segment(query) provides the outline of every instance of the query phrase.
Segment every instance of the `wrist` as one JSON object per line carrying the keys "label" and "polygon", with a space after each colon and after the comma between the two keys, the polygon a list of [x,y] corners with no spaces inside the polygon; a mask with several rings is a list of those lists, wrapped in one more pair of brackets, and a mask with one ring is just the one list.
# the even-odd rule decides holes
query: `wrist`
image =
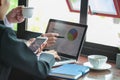
{"label": "wrist", "polygon": [[9,22],[11,21],[8,20],[7,14],[4,18],[4,20],[3,20],[5,25],[9,27],[13,28],[13,24]]}
{"label": "wrist", "polygon": [[11,24],[11,20],[9,16],[9,14],[7,14],[5,19],[6,19],[9,24]]}

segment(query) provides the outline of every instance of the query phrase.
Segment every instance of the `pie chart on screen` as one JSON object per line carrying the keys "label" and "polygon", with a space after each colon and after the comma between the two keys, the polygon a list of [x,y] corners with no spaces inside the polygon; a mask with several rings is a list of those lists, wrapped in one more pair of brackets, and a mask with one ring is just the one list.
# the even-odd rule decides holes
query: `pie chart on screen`
{"label": "pie chart on screen", "polygon": [[67,36],[68,40],[73,41],[77,38],[78,34],[77,30],[73,28],[74,29],[70,29],[68,32]]}

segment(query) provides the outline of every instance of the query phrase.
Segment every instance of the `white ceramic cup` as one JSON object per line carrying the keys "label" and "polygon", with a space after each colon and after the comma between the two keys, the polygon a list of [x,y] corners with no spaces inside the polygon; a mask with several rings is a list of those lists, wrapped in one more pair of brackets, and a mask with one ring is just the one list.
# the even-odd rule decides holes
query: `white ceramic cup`
{"label": "white ceramic cup", "polygon": [[100,55],[89,55],[88,58],[88,60],[93,67],[95,68],[99,68],[106,63],[108,58],[106,57],[108,56]]}
{"label": "white ceramic cup", "polygon": [[120,69],[120,54],[119,52],[116,56],[116,67]]}
{"label": "white ceramic cup", "polygon": [[24,18],[31,18],[32,17],[34,8],[32,7],[23,7],[22,9],[22,13]]}

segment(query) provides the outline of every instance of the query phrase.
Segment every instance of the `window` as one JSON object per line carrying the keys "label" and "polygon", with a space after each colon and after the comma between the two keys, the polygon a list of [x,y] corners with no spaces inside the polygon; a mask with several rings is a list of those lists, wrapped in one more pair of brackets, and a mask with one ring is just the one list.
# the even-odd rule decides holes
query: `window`
{"label": "window", "polygon": [[[33,6],[35,8],[34,13],[34,14],[33,18],[28,19],[28,25],[27,30],[40,32],[44,32],[45,30],[49,19],[52,18],[60,19],[69,21],[76,22],[78,23],[79,21],[79,14],[77,13],[73,13],[69,12],[67,5],[65,1],[66,0],[58,0],[60,1],[52,0],[30,0],[29,2],[29,6]],[[87,33],[87,39],[85,40],[92,42],[108,45],[112,46],[116,46],[116,48],[119,44],[119,41],[118,34],[120,31],[120,29],[119,24],[115,24],[113,21],[113,18],[107,17],[98,16],[94,15],[88,15],[88,23],[87,23],[89,27]],[[62,7],[61,5],[62,3]],[[58,3],[60,4],[57,4]]]}
{"label": "window", "polygon": [[[31,31],[40,32],[45,32],[46,27],[49,19],[52,18],[58,19],[67,20],[75,22],[79,22],[79,14],[71,15],[73,14],[69,12],[67,5],[65,0],[29,0],[28,6],[31,6],[35,8],[34,10],[34,14],[32,18],[28,19],[28,26],[30,27],[27,27],[27,30]],[[61,4],[56,4],[59,3]],[[61,5],[62,3],[62,7]]]}
{"label": "window", "polygon": [[[67,4],[65,0],[29,0],[28,6],[33,6],[35,8],[33,17],[29,19],[28,20],[27,26],[26,27],[28,28],[25,28],[26,30],[27,31],[40,32],[44,33],[46,29],[47,25],[49,19],[52,18],[62,20],[73,22],[79,23],[79,17],[80,17],[79,13],[74,13],[69,11]],[[100,45],[98,44],[112,47],[120,47],[120,40],[118,36],[118,33],[120,33],[120,29],[119,24],[120,26],[119,20],[118,18],[118,23],[116,23],[115,24],[114,19],[113,17],[109,17],[93,15],[88,14],[88,19],[87,23],[88,25],[88,29],[86,35],[86,42],[94,43]]]}
{"label": "window", "polygon": [[[114,5],[114,1],[112,0],[105,0],[107,1],[103,0],[91,0],[89,1],[89,5],[90,7],[92,12],[95,13],[101,13],[106,14],[104,13],[108,14],[112,14],[116,15],[117,13]],[[106,8],[106,6],[107,6],[107,7]],[[108,8],[108,6],[109,6],[109,7]]]}

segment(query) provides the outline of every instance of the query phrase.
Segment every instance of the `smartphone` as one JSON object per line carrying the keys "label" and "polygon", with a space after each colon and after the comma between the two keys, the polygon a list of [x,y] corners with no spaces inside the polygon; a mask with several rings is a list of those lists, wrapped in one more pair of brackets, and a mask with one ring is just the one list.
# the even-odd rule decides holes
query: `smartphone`
{"label": "smartphone", "polygon": [[36,39],[29,47],[33,52],[37,52],[36,51],[42,44],[48,40],[48,38],[46,37],[37,37]]}

